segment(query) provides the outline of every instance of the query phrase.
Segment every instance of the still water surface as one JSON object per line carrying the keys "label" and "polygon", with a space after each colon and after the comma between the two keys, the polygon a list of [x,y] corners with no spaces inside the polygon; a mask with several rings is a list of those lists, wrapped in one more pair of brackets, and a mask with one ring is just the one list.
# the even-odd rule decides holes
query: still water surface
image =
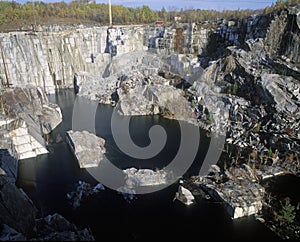
{"label": "still water surface", "polygon": [[[17,185],[23,188],[40,211],[40,215],[44,216],[58,212],[74,223],[79,227],[89,227],[97,240],[106,239],[186,239],[204,240],[211,239],[278,239],[271,231],[252,217],[232,221],[219,203],[210,202],[196,196],[196,204],[186,207],[178,201],[172,201],[179,184],[174,184],[161,191],[139,196],[131,203],[126,202],[122,195],[110,189],[100,192],[98,196],[83,201],[80,208],[73,209],[66,197],[66,193],[72,191],[77,182],[81,179],[94,185],[98,182],[85,170],[78,167],[78,163],[65,142],[49,145],[50,153],[33,159],[28,159],[20,162]],[[180,142],[180,129],[177,121],[162,118],[158,116],[148,117],[135,117],[131,119],[130,128],[131,137],[137,145],[145,146],[149,143],[148,130],[153,124],[161,124],[165,129],[168,136],[167,144],[161,153],[152,159],[141,162],[125,155],[117,148],[112,137],[110,126],[110,118],[113,108],[107,105],[98,105],[95,124],[97,134],[106,140],[107,158],[120,168],[134,167],[139,168],[161,168],[170,162],[175,155]],[[72,90],[63,90],[49,97],[50,101],[56,103],[61,107],[64,121],[53,133],[54,137],[59,133],[65,141],[65,132],[72,128],[72,113],[75,96]],[[186,175],[195,175],[199,170],[209,144],[209,140],[201,131],[201,140],[198,153],[192,167],[188,170]]]}

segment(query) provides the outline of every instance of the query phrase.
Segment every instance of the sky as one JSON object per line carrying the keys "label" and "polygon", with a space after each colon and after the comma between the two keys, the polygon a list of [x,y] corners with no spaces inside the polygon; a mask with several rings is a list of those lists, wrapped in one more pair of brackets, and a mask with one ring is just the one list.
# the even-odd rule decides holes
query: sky
{"label": "sky", "polygon": [[[111,0],[111,4],[119,4],[124,5],[129,7],[133,7],[147,5],[151,8],[155,10],[161,10],[163,6],[167,10],[176,8],[177,10],[184,9],[213,9],[217,10],[230,9],[253,9],[264,8],[271,5],[271,4],[276,2],[276,0]],[[107,3],[109,0],[95,0],[99,3]]]}
{"label": "sky", "polygon": [[[161,10],[163,6],[167,11],[169,10],[194,9],[213,9],[217,10],[232,9],[259,9],[264,8],[271,5],[271,4],[276,2],[276,0],[111,0],[112,5],[116,4],[123,5],[127,7],[140,7],[144,5],[148,6],[154,10]],[[17,2],[24,3],[28,1],[38,1],[38,0],[16,0]],[[39,1],[48,2],[62,1],[63,0],[40,0]],[[96,0],[97,3],[108,3],[108,0]],[[72,0],[65,0],[65,2],[69,2]]]}

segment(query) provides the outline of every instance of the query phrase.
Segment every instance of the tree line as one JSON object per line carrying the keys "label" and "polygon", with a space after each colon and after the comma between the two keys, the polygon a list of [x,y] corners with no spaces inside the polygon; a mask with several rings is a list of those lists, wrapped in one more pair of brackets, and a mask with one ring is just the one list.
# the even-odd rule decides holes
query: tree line
{"label": "tree line", "polygon": [[[47,23],[47,19],[51,18],[68,19],[72,19],[76,22],[83,21],[88,21],[105,25],[109,25],[108,4],[84,3],[81,1],[74,1],[69,3],[61,2],[48,3],[40,2],[28,2],[24,4],[21,4],[14,1],[8,2],[0,1],[0,25],[18,22],[23,24],[34,23],[34,21],[38,24],[43,23]],[[159,20],[171,23],[174,19],[174,17],[181,17],[181,21],[188,22],[197,22],[220,19],[241,18],[248,16],[252,14],[268,13],[272,11],[281,9],[291,5],[295,5],[300,3],[300,0],[278,0],[275,4],[264,9],[254,10],[228,10],[220,11],[212,10],[190,9],[188,10],[172,8],[167,11],[164,7],[160,11],[155,11],[145,5],[141,7],[132,8],[119,5],[112,5],[113,19],[113,24],[149,24]]]}

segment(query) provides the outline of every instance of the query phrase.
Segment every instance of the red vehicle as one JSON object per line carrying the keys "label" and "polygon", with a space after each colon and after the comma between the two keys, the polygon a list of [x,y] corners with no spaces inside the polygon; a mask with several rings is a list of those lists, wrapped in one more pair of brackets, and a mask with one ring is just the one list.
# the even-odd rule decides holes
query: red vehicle
{"label": "red vehicle", "polygon": [[162,21],[156,21],[155,24],[158,25],[163,25],[165,23]]}

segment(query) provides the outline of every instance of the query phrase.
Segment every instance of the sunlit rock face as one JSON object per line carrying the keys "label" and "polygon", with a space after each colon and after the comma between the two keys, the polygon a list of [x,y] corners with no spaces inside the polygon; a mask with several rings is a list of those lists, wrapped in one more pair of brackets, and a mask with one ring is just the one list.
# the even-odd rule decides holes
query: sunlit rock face
{"label": "sunlit rock face", "polygon": [[67,132],[67,140],[70,147],[77,159],[79,164],[80,168],[84,168],[97,167],[101,161],[102,160],[104,159],[104,154],[106,150],[104,146],[105,144],[105,140],[93,134],[86,131],[72,131],[72,130]]}
{"label": "sunlit rock face", "polygon": [[[11,85],[30,84],[42,88],[45,93],[55,93],[55,90],[62,88],[73,88],[75,74],[80,71],[84,71],[101,76],[110,60],[110,55],[107,51],[107,27],[95,27],[93,28],[81,28],[69,30],[51,31],[52,30],[32,33],[24,32],[1,33],[1,41],[4,61],[6,65],[1,65],[0,70],[1,86],[7,84]],[[128,27],[123,30],[122,39],[116,40],[118,36],[111,36],[111,40],[118,48],[118,54],[122,54],[143,49],[143,30],[133,27]]]}
{"label": "sunlit rock face", "polygon": [[7,147],[1,147],[10,150],[11,155],[19,160],[35,157],[38,155],[48,153],[46,147],[47,143],[43,136],[47,135],[60,124],[62,120],[62,116],[60,108],[55,104],[49,103],[46,95],[41,89],[33,86],[21,86],[10,89],[6,89],[1,93],[2,110],[3,114],[1,119],[3,124],[1,130],[1,135],[6,141]]}
{"label": "sunlit rock face", "polygon": [[[100,77],[106,72],[112,59],[112,47],[114,47],[113,57],[150,49],[156,52],[179,53],[192,53],[196,55],[206,51],[206,46],[211,29],[196,23],[183,23],[178,27],[183,30],[179,37],[183,40],[182,46],[179,51],[176,47],[176,39],[179,35],[175,31],[175,27],[161,28],[158,33],[156,28],[152,28],[131,26],[125,26],[108,29],[106,27],[80,28],[73,28],[69,29],[63,28],[58,29],[52,28],[43,28],[38,32],[16,32],[4,33],[0,34],[4,65],[0,65],[0,76],[1,82],[0,86],[9,85],[32,84],[43,89],[44,93],[54,93],[56,89],[65,88],[73,88],[74,84],[74,76],[81,71]],[[190,68],[185,64],[182,70]],[[161,41],[165,37],[169,41]],[[188,39],[183,36],[190,36]],[[159,44],[160,41],[163,45]]]}
{"label": "sunlit rock face", "polygon": [[193,115],[193,111],[190,106],[188,102],[184,97],[184,93],[183,91],[170,86],[160,85],[149,86],[145,85],[130,90],[120,101],[117,108],[120,113],[124,115],[138,115],[161,114],[165,116],[165,117],[172,118],[179,120],[187,120],[192,119]]}

